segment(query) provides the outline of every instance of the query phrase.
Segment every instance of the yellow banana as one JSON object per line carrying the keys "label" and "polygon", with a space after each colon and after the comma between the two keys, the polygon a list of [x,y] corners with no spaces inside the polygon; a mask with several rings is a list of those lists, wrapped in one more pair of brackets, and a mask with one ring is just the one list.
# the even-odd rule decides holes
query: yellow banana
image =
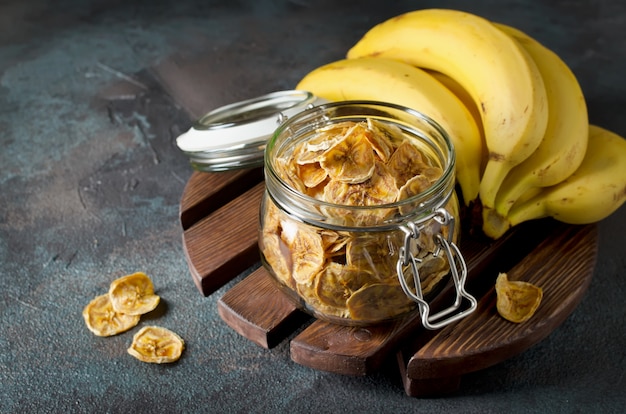
{"label": "yellow banana", "polygon": [[423,69],[426,72],[432,76],[446,87],[459,98],[460,101],[465,105],[472,115],[482,135],[482,123],[481,114],[476,104],[471,96],[458,82],[449,76],[438,71]]}
{"label": "yellow banana", "polygon": [[589,125],[589,132],[587,150],[582,162],[576,171],[566,179],[557,185],[542,188],[537,194],[513,206],[506,217],[499,215],[492,210],[485,214],[484,233],[493,238],[498,238],[509,228],[529,220],[550,217],[563,222],[573,224],[588,224],[602,220],[617,210],[626,200],[626,139],[610,131],[595,125]]}
{"label": "yellow banana", "polygon": [[370,56],[389,58],[403,61],[419,67],[439,71],[458,81],[470,94],[480,109],[489,157],[481,182],[480,197],[484,206],[493,207],[497,190],[508,171],[532,154],[539,144],[545,132],[548,116],[546,93],[540,73],[532,60],[521,46],[487,20],[473,14],[447,9],[425,9],[407,13],[388,20],[370,29],[348,52],[347,58]]}
{"label": "yellow banana", "polygon": [[498,214],[505,216],[519,197],[532,187],[545,187],[557,184],[573,173],[581,163],[585,154],[589,129],[587,109],[584,95],[575,76],[563,60],[553,52],[522,32],[512,27],[496,24],[497,27],[517,40],[528,52],[535,62],[543,78],[548,100],[549,116],[545,134],[539,146],[531,156],[512,169],[502,183],[496,197],[495,208]]}
{"label": "yellow banana", "polygon": [[394,103],[414,109],[430,117],[438,123],[447,131],[456,150],[456,177],[462,192],[463,200],[467,204],[477,198],[479,189],[482,142],[479,130],[470,112],[452,92],[425,71],[402,62],[380,58],[363,58],[351,60],[345,59],[324,65],[308,73],[297,85],[296,89],[308,91],[319,97],[332,101],[349,100],[373,100]]}
{"label": "yellow banana", "polygon": [[466,106],[472,115],[480,133],[482,142],[482,158],[480,170],[482,175],[488,156],[484,138],[484,131],[482,125],[482,121],[481,114],[476,104],[473,99],[465,89],[455,80],[449,76],[437,71],[425,69],[425,71],[431,75],[445,86],[458,97],[461,102]]}

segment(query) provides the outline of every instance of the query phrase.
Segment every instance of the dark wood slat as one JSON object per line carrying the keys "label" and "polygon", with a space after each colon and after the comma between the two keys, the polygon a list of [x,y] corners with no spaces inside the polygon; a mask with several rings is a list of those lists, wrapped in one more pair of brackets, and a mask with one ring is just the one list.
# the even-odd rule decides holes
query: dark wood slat
{"label": "dark wood slat", "polygon": [[222,319],[234,330],[239,334],[265,348],[271,348],[277,345],[309,318],[297,308],[294,302],[288,299],[271,279],[265,268],[261,267],[226,292],[218,302],[218,311]]}
{"label": "dark wood slat", "polygon": [[183,247],[192,276],[199,290],[205,295],[209,295],[259,260],[258,247],[258,226],[260,202],[264,191],[264,184],[260,183],[183,232]]}
{"label": "dark wood slat", "polygon": [[181,197],[179,215],[182,228],[186,230],[196,223],[263,180],[263,174],[262,169],[243,170],[215,173],[208,173],[195,171],[189,179]]}
{"label": "dark wood slat", "polygon": [[508,272],[509,280],[525,280],[542,287],[544,294],[542,302],[534,317],[522,324],[510,323],[498,315],[496,308],[496,295],[493,286],[481,299],[477,311],[461,322],[442,329],[428,342],[415,352],[408,362],[406,370],[405,387],[411,396],[431,395],[420,387],[432,379],[455,378],[463,374],[486,368],[522,352],[543,339],[556,329],[576,307],[584,295],[591,281],[597,253],[597,229],[595,225],[562,227],[560,231],[552,234]]}
{"label": "dark wood slat", "polygon": [[407,395],[413,397],[426,397],[431,398],[436,397],[440,397],[451,394],[459,390],[461,385],[462,375],[452,375],[442,378],[430,378],[424,379],[410,378],[407,374],[407,366],[409,357],[402,349],[396,353],[397,362],[404,389]]}

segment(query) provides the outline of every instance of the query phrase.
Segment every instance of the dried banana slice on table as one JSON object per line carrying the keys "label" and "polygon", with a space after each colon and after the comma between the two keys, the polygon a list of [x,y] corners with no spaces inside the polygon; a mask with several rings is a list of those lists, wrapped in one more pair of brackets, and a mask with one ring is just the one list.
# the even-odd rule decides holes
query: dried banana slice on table
{"label": "dried banana slice on table", "polygon": [[109,298],[109,294],[103,294],[93,299],[83,310],[82,314],[88,329],[96,335],[105,337],[115,335],[128,330],[136,326],[140,319],[140,315],[129,315],[121,313],[115,311]]}
{"label": "dried banana slice on table", "polygon": [[500,273],[496,281],[495,289],[497,296],[496,306],[500,315],[511,322],[518,323],[524,322],[532,317],[536,311],[542,299],[543,293],[542,289],[530,283],[522,281],[509,281],[506,273]]}
{"label": "dried banana slice on table", "polygon": [[155,309],[160,301],[160,297],[154,293],[154,287],[152,281],[145,273],[138,272],[120,278],[113,281],[110,286],[109,295],[113,308],[117,312],[129,315],[141,315],[149,312]]}
{"label": "dried banana slice on table", "polygon": [[144,362],[161,364],[174,362],[179,359],[185,346],[184,340],[179,335],[168,329],[156,326],[146,326],[135,334],[131,345],[127,350],[129,354]]}

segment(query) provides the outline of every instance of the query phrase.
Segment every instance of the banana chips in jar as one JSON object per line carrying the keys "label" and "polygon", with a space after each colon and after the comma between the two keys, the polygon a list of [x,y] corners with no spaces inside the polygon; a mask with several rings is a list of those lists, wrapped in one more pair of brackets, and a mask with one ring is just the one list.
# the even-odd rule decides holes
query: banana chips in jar
{"label": "banana chips in jar", "polygon": [[421,299],[434,295],[448,278],[452,266],[456,269],[455,259],[442,246],[456,241],[459,226],[450,225],[458,215],[458,204],[454,191],[454,152],[445,137],[429,119],[402,107],[380,103],[355,101],[322,105],[298,114],[281,125],[267,144],[265,155],[266,191],[262,202],[259,244],[263,263],[280,287],[304,309],[316,317],[335,323],[351,325],[366,325],[390,320],[420,308]]}

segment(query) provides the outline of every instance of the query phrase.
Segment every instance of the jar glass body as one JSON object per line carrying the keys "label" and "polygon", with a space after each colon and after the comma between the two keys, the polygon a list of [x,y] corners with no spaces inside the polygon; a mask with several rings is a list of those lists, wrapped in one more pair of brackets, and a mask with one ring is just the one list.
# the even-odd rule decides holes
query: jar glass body
{"label": "jar glass body", "polygon": [[[266,189],[260,210],[259,244],[263,264],[281,289],[303,309],[319,319],[346,325],[369,325],[387,321],[421,310],[415,296],[429,300],[439,292],[457,266],[453,257],[445,247],[458,241],[460,226],[453,224],[459,219],[459,206],[455,191],[454,150],[445,131],[426,116],[403,107],[375,102],[349,101],[323,105],[306,110],[280,125],[268,143],[265,152],[265,175]],[[373,122],[390,128],[419,149],[426,163],[440,169],[441,175],[424,190],[399,200],[371,205],[349,205],[314,196],[303,191],[295,170],[292,176],[282,163],[299,146],[317,136],[320,131],[342,123]],[[383,187],[371,189],[380,193],[398,190]]]}

